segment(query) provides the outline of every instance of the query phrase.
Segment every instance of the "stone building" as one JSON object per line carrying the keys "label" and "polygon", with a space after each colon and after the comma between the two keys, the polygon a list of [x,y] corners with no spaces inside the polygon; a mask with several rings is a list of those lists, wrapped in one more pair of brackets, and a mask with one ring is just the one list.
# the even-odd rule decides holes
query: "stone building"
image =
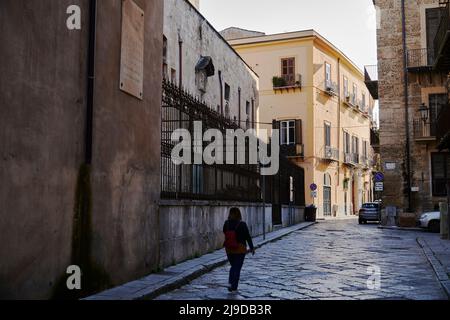
{"label": "stone building", "polygon": [[[364,82],[364,76],[360,69],[340,50],[313,29],[295,32],[268,35],[245,37],[245,32],[241,35],[235,34],[237,39],[228,41],[260,76],[260,105],[258,111],[258,129],[269,129],[274,127],[281,130],[281,144],[283,153],[305,171],[305,192],[306,203],[317,205],[319,218],[343,217],[357,214],[363,203],[373,201],[372,175],[373,153],[371,146],[371,129],[373,125],[373,114],[374,102]],[[318,188],[312,192],[309,187],[314,184]],[[280,219],[279,215],[274,214],[274,220]]]}
{"label": "stone building", "polygon": [[[79,265],[83,273],[81,296],[146,275],[159,267],[159,232],[158,207],[160,172],[160,141],[161,71],[163,20],[163,0],[106,1],[82,0],[54,1],[1,0],[0,5],[0,110],[0,178],[2,182],[0,189],[0,298],[17,299],[42,299],[67,296],[66,271],[70,265]],[[120,72],[122,59],[121,36],[134,35],[128,28],[122,29],[123,13],[125,5],[136,18],[138,33],[144,39],[124,48],[135,60],[123,60],[123,67],[136,63],[135,75],[142,80],[142,91],[137,92],[138,97],[121,90]],[[124,86],[134,81],[124,77]],[[81,23],[77,26],[78,12]]]}
{"label": "stone building", "polygon": [[[448,4],[446,9],[442,8],[443,1],[433,0],[408,1],[400,0],[375,0],[374,4],[379,9],[378,44],[378,68],[379,72],[378,91],[380,106],[380,145],[383,170],[385,174],[385,180],[383,198],[385,206],[395,206],[401,210],[418,213],[435,209],[439,202],[445,199],[446,193],[445,184],[450,175],[450,156],[445,153],[439,153],[438,144],[438,124],[441,111],[448,108],[447,71],[439,67],[438,62],[449,55],[441,50],[438,35],[447,32],[448,25],[441,22],[444,17],[448,17]],[[440,120],[449,122],[449,118]]]}
{"label": "stone building", "polygon": [[253,127],[258,101],[258,76],[248,67],[244,61],[190,2],[185,0],[164,0],[164,41],[165,47],[164,52],[163,73],[165,78],[170,80],[200,99],[220,113],[239,123],[243,127]]}

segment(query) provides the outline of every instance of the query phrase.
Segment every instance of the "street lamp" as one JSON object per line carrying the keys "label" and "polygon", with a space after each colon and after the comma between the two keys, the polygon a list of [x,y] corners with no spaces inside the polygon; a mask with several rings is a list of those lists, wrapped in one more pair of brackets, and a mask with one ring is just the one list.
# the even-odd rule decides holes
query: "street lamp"
{"label": "street lamp", "polygon": [[428,120],[429,116],[429,110],[427,106],[426,107],[425,103],[422,103],[421,108],[420,106],[419,111],[421,116],[421,120],[422,118],[423,122],[426,122]]}

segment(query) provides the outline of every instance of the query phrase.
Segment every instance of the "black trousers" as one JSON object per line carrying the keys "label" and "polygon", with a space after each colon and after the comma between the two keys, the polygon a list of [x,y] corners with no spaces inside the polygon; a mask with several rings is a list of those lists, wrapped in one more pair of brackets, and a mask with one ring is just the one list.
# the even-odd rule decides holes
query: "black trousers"
{"label": "black trousers", "polygon": [[245,258],[246,254],[228,254],[228,259],[231,265],[229,276],[229,283],[231,287],[232,290],[237,290],[238,288],[240,277],[241,272]]}

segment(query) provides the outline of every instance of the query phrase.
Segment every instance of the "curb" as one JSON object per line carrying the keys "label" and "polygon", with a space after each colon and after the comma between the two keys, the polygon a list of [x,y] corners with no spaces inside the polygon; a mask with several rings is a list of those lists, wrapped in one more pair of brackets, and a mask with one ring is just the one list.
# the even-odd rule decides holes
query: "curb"
{"label": "curb", "polygon": [[424,232],[427,230],[420,228],[411,228],[401,227],[391,226],[393,227],[387,226],[378,226],[379,229],[395,230],[404,231],[413,231],[417,232],[418,231]]}
{"label": "curb", "polygon": [[417,238],[416,240],[419,245],[422,249],[428,261],[432,267],[437,279],[447,296],[450,301],[450,279],[446,272],[444,268],[436,257],[430,246],[421,238]]}
{"label": "curb", "polygon": [[[151,275],[99,293],[95,295],[87,297],[81,300],[145,300],[153,299],[163,294],[179,288],[197,278],[221,266],[225,265],[228,261],[226,257],[223,253],[223,249],[221,249],[196,259],[190,260],[171,267],[166,268],[163,272]],[[297,225],[282,229],[268,234],[265,240],[260,236],[254,238],[254,244],[255,248],[260,248],[269,243],[274,242],[294,232],[305,229],[317,223],[318,222],[305,222]]]}

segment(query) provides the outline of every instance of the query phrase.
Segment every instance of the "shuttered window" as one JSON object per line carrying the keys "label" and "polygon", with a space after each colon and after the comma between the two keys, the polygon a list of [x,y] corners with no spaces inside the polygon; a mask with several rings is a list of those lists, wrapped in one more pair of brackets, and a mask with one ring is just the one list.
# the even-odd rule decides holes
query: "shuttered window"
{"label": "shuttered window", "polygon": [[442,197],[447,196],[446,184],[450,177],[450,153],[431,153],[432,167],[432,189],[433,196]]}
{"label": "shuttered window", "polygon": [[325,134],[324,132],[325,138],[325,146],[330,147],[331,145],[331,125],[327,123],[325,123]]}
{"label": "shuttered window", "polygon": [[428,64],[433,66],[434,62],[434,40],[438,30],[440,24],[441,16],[441,8],[431,8],[426,10],[426,33],[428,53]]}

